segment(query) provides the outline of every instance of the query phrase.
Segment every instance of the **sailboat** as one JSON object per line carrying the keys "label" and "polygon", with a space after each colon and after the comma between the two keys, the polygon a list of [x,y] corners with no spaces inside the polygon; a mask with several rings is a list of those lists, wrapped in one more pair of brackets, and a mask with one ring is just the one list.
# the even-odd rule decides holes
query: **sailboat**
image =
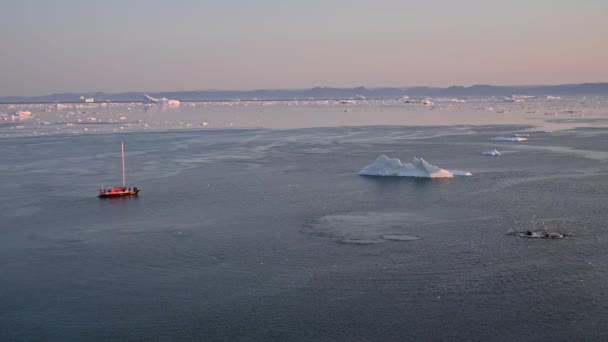
{"label": "sailboat", "polygon": [[106,189],[102,186],[99,190],[98,198],[103,198],[114,197],[129,196],[137,196],[141,189],[136,188],[138,187],[128,188],[126,187],[125,164],[124,143],[121,143],[122,159],[122,186],[116,186]]}

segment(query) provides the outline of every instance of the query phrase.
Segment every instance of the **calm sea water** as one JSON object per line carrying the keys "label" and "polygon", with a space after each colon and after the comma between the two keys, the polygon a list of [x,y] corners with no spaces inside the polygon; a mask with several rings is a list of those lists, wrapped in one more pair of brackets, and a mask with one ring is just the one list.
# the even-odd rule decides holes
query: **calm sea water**
{"label": "calm sea water", "polygon": [[[0,291],[0,341],[148,340],[349,340],[608,340],[608,241],[606,208],[608,164],[608,132],[598,120],[560,115],[561,124],[597,127],[547,131],[522,125],[371,126],[269,129],[265,128],[170,131],[162,130],[99,134],[24,134],[0,139]],[[408,161],[416,155],[439,167],[471,171],[475,176],[445,180],[361,177],[355,174],[382,153]],[[123,140],[127,149],[127,185],[143,188],[138,199],[97,200],[97,187],[120,184],[120,144]],[[507,233],[533,229],[567,232],[575,235],[561,240],[527,239]],[[531,135],[526,143],[496,143],[489,138],[527,131]],[[490,147],[505,152],[499,158],[480,155]],[[240,111],[252,116],[251,108]]]}

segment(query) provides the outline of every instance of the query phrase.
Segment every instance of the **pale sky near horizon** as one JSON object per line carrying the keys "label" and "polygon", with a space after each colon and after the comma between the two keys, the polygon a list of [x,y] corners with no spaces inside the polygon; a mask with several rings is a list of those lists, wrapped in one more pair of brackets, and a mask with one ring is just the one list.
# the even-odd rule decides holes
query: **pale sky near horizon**
{"label": "pale sky near horizon", "polygon": [[349,87],[354,86],[441,86],[483,84],[510,85],[575,83],[608,81],[608,1],[604,0],[523,0],[501,1],[468,0],[454,1],[344,0],[310,1],[264,0],[203,1],[193,0],[160,1],[112,0],[99,1],[79,0],[4,0],[0,6],[0,96],[24,96],[66,92],[96,92],[258,89],[307,88],[317,86]]}

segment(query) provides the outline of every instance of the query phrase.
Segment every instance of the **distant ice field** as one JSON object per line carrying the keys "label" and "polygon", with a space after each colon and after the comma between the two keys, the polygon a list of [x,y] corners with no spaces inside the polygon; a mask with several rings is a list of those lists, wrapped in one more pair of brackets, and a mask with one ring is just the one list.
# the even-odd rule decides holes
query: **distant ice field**
{"label": "distant ice field", "polygon": [[549,97],[516,97],[516,101],[511,98],[494,97],[457,99],[447,98],[428,99],[346,100],[264,101],[186,102],[173,106],[150,103],[109,103],[0,105],[0,138],[20,136],[35,136],[59,134],[90,134],[141,131],[155,131],[201,129],[252,128],[285,129],[321,127],[384,125],[407,126],[516,124],[533,126],[545,130],[559,130],[583,126],[608,127],[608,97],[569,97],[559,98]]}

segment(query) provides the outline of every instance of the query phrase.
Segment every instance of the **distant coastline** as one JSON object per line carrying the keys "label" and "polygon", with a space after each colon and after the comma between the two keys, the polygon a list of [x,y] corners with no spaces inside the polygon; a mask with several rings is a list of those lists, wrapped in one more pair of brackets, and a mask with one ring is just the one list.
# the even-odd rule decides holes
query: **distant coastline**
{"label": "distant coastline", "polygon": [[142,102],[145,93],[154,97],[165,97],[185,102],[202,101],[229,101],[240,100],[279,101],[317,99],[321,100],[330,99],[381,99],[400,98],[404,96],[419,97],[460,97],[483,96],[509,96],[514,95],[545,96],[554,95],[561,96],[608,95],[608,82],[603,83],[592,83],[530,86],[508,86],[476,85],[468,87],[460,86],[453,86],[445,88],[425,87],[387,87],[373,88],[361,87],[347,88],[317,87],[304,89],[224,90],[178,91],[156,92],[147,93],[141,92],[106,93],[102,92],[90,93],[61,93],[39,96],[0,96],[0,104],[29,103],[83,103],[82,97],[93,98],[95,102]]}

